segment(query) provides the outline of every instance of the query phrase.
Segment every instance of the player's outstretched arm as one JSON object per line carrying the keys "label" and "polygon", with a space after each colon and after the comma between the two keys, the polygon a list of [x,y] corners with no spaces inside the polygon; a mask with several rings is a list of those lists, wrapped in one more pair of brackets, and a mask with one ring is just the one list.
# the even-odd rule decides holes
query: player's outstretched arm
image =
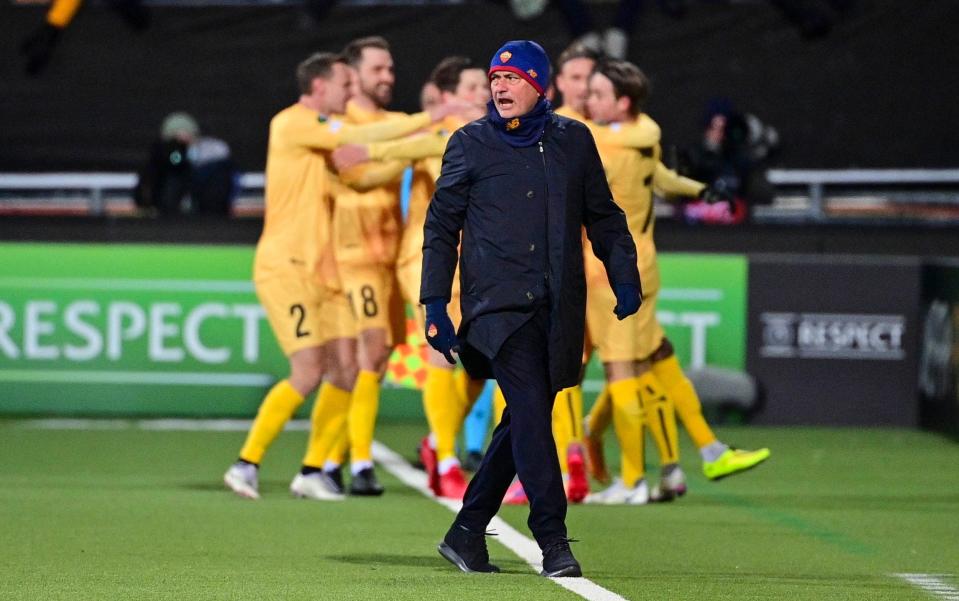
{"label": "player's outstretched arm", "polygon": [[662,162],[658,162],[655,168],[653,180],[653,185],[657,192],[667,196],[672,195],[698,197],[706,187],[704,183],[680,175],[675,171],[668,168]]}
{"label": "player's outstretched arm", "polygon": [[377,160],[399,159],[413,161],[427,158],[443,156],[450,137],[450,134],[434,133],[436,134],[422,133],[399,139],[368,144],[367,149],[370,159]]}
{"label": "player's outstretched arm", "polygon": [[657,124],[644,121],[633,123],[617,124],[613,126],[602,125],[586,120],[586,124],[598,145],[605,146],[628,148],[639,150],[647,149],[651,152],[660,142],[661,132]]}
{"label": "player's outstretched arm", "polygon": [[339,177],[341,182],[356,191],[363,192],[393,183],[398,179],[409,165],[407,161],[392,160],[383,162],[377,161],[362,163],[346,169],[339,171]]}
{"label": "player's outstretched arm", "polygon": [[280,134],[293,145],[322,150],[332,150],[343,144],[360,144],[393,139],[407,135],[429,125],[432,121],[430,115],[424,112],[366,124],[348,124],[336,117],[328,118],[321,116],[315,119],[291,120]]}

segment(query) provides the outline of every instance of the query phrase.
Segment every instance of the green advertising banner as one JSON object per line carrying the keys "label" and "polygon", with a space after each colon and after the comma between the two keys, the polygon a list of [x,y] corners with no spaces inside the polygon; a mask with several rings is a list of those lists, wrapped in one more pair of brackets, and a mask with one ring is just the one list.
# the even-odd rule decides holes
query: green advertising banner
{"label": "green advertising banner", "polygon": [[252,247],[44,244],[4,244],[0,246],[0,412],[13,413],[231,415],[253,415],[266,388],[286,370],[286,362],[273,339],[250,282]]}
{"label": "green advertising banner", "polygon": [[659,258],[662,284],[659,296],[657,314],[684,367],[699,368],[707,364],[741,370],[745,368],[748,262],[744,255],[665,254]]}
{"label": "green advertising banner", "polygon": [[[287,371],[286,361],[275,342],[250,282],[252,247],[0,243],[0,414],[253,416],[267,388]],[[658,314],[684,365],[696,367],[707,363],[740,369],[744,366],[747,259],[738,256],[668,255],[660,257],[663,284]],[[383,407],[383,415],[417,415],[420,411],[417,394],[392,394]],[[601,380],[601,372],[594,365],[588,377]]]}

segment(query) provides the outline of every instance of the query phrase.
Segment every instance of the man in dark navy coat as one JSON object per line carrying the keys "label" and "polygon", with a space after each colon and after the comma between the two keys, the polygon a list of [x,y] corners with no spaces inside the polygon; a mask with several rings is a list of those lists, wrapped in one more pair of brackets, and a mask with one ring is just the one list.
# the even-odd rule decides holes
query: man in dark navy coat
{"label": "man in dark navy coat", "polygon": [[[544,94],[549,77],[549,60],[540,45],[530,41],[512,41],[500,48],[492,58],[489,74],[492,96],[487,116],[458,129],[449,142],[425,224],[421,300],[427,310],[427,341],[451,362],[456,351],[472,378],[495,377],[508,403],[482,463],[466,491],[463,506],[439,548],[442,555],[464,571],[498,572],[490,563],[484,537],[487,524],[497,512],[514,475],[518,475],[530,500],[529,526],[543,552],[544,576],[581,576],[581,568],[571,553],[565,524],[566,499],[551,430],[552,402],[557,391],[578,382],[584,336],[585,300],[581,231],[584,224],[595,253],[604,263],[618,303],[612,310],[621,318],[637,311],[642,300],[636,253],[623,212],[614,204],[592,136],[583,124],[554,114]],[[463,234],[460,264],[462,323],[457,334],[446,311]]]}

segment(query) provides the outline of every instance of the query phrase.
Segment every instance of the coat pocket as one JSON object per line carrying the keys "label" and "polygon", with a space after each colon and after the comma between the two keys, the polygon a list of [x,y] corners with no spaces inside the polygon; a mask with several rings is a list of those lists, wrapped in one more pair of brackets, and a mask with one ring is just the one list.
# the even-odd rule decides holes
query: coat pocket
{"label": "coat pocket", "polygon": [[513,280],[499,280],[490,279],[480,282],[475,282],[472,287],[472,292],[466,292],[472,303],[476,315],[502,311],[528,311],[545,302],[549,302],[547,288],[541,283],[535,283]]}

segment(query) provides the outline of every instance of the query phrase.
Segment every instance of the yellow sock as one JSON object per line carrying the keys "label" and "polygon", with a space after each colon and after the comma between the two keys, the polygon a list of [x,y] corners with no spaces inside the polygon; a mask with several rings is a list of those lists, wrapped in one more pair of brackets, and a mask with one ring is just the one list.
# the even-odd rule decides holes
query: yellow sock
{"label": "yellow sock", "polygon": [[565,402],[564,391],[560,391],[555,398],[552,411],[552,431],[556,450],[562,474],[568,473],[567,450],[570,439],[569,411],[564,404]]}
{"label": "yellow sock", "polygon": [[438,406],[443,402],[443,398],[453,386],[451,370],[436,367],[432,365],[427,365],[427,373],[422,392],[424,411],[430,431],[435,436],[438,414],[442,413],[442,408]]}
{"label": "yellow sock", "polygon": [[259,464],[268,448],[276,438],[286,423],[304,400],[303,396],[286,380],[281,380],[272,387],[263,400],[239,456],[243,460]]}
{"label": "yellow sock", "polygon": [[320,389],[311,414],[311,429],[306,453],[303,461],[303,465],[316,468],[322,468],[324,461],[329,455],[345,428],[351,400],[351,392],[339,388],[328,382],[324,382]]}
{"label": "yellow sock", "polygon": [[463,419],[469,414],[475,402],[482,392],[485,386],[485,380],[472,380],[464,369],[456,372],[456,378],[455,382],[457,391],[461,404]]}
{"label": "yellow sock", "polygon": [[380,387],[379,374],[371,371],[360,370],[355,382],[351,400],[348,423],[350,446],[351,461],[372,461],[372,446],[380,394]]}
{"label": "yellow sock", "polygon": [[650,369],[635,379],[644,411],[647,425],[659,452],[661,465],[667,465],[677,463],[679,459],[678,436],[673,402],[662,385]]}
{"label": "yellow sock", "polygon": [[643,430],[644,416],[637,390],[635,379],[630,378],[611,383],[607,386],[610,392],[613,420],[612,419],[621,450],[621,476],[625,486],[632,487],[645,475]]}
{"label": "yellow sock", "polygon": [[437,456],[439,461],[455,457],[455,449],[456,437],[462,422],[462,405],[459,399],[454,379],[454,372],[450,369],[429,366],[423,395],[424,405],[431,431],[435,435]]}
{"label": "yellow sock", "polygon": [[54,0],[45,18],[49,24],[61,29],[65,28],[73,19],[80,7],[82,0]]}
{"label": "yellow sock", "polygon": [[570,430],[571,442],[575,442],[582,443],[584,434],[583,431],[583,400],[582,387],[578,385],[565,390],[569,392],[568,404],[572,405],[572,421]]}
{"label": "yellow sock", "polygon": [[343,465],[350,447],[350,439],[348,433],[349,427],[341,429],[328,453],[324,462],[324,467],[329,464]]}
{"label": "yellow sock", "polygon": [[562,473],[568,473],[567,458],[567,452],[570,442],[582,442],[582,394],[579,385],[561,390],[555,397],[552,414],[552,430]]}
{"label": "yellow sock", "polygon": [[493,419],[494,427],[500,423],[504,411],[506,407],[506,401],[501,389],[498,384],[494,387],[493,400]]}
{"label": "yellow sock", "polygon": [[604,386],[594,403],[588,416],[587,428],[592,437],[600,438],[609,425],[612,418],[612,408],[608,384]]}
{"label": "yellow sock", "polygon": [[692,384],[683,372],[677,359],[674,355],[653,364],[653,371],[668,393],[673,400],[676,412],[697,448],[702,448],[718,440],[703,416],[701,402]]}

